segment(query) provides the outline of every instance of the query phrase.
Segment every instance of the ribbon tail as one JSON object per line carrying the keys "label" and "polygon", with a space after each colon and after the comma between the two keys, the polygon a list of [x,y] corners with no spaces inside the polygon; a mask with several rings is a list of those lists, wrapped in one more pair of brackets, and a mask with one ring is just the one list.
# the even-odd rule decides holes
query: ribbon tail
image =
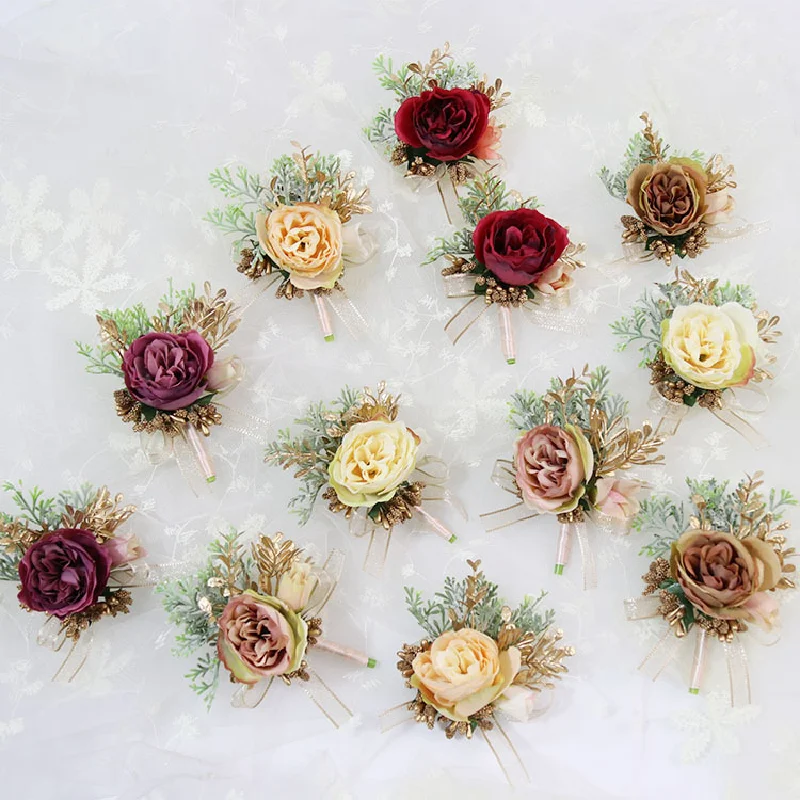
{"label": "ribbon tail", "polygon": [[756,449],[762,449],[768,445],[767,439],[745,419],[728,407],[724,407],[721,409],[712,409],[712,413],[727,426],[742,436]]}
{"label": "ribbon tail", "polygon": [[181,472],[196,495],[200,496],[208,491],[209,486],[216,478],[212,464],[204,445],[194,426],[188,424],[183,434],[173,438],[173,452]]}
{"label": "ribbon tail", "polygon": [[495,757],[509,784],[513,786],[517,786],[530,783],[530,777],[515,747],[497,719],[495,718],[491,729],[481,728],[483,737]]}
{"label": "ribbon tail", "polygon": [[347,296],[344,291],[336,291],[324,296],[326,302],[332,309],[337,317],[343,324],[353,338],[357,339],[366,334],[370,327],[367,321],[358,309]]}
{"label": "ribbon tail", "polygon": [[516,481],[516,475],[513,464],[510,460],[504,459],[499,459],[495,461],[491,477],[492,482],[501,489],[517,497],[520,497],[520,491]]}
{"label": "ribbon tail", "polygon": [[675,636],[673,629],[669,627],[644,659],[639,666],[639,670],[655,681],[669,665],[675,657],[682,640]]}
{"label": "ribbon tail", "polygon": [[464,304],[450,319],[445,325],[445,331],[453,344],[457,344],[462,337],[480,318],[485,312],[488,307],[483,298],[479,295],[475,295]]}
{"label": "ribbon tail", "polygon": [[470,298],[476,295],[475,291],[476,281],[475,276],[470,273],[459,273],[444,275],[444,285],[447,298],[452,299],[457,299]]}
{"label": "ribbon tail", "polygon": [[661,599],[653,595],[630,598],[624,599],[624,606],[627,620],[632,621],[657,617]]}
{"label": "ribbon tail", "polygon": [[576,522],[571,524],[573,524],[578,544],[581,559],[583,583],[584,590],[593,589],[597,587],[597,576],[594,552],[588,537],[588,532],[587,525],[583,522]]}
{"label": "ribbon tail", "polygon": [[234,305],[241,311],[245,310],[257,300],[264,292],[272,287],[280,277],[280,273],[274,273],[276,274],[266,275],[254,280],[250,280],[245,288],[236,294],[233,300]]}
{"label": "ribbon tail", "polygon": [[304,690],[309,697],[331,723],[337,729],[348,722],[354,716],[350,710],[324,682],[316,672],[308,671],[309,680],[300,682]]}
{"label": "ribbon tail", "polygon": [[761,234],[770,231],[771,225],[767,220],[753,223],[742,222],[736,225],[722,223],[717,225],[709,226],[706,231],[707,240],[713,242],[720,242],[733,240]]}
{"label": "ribbon tail", "polygon": [[522,500],[510,506],[494,511],[481,514],[480,518],[484,526],[485,532],[491,533],[538,516],[538,512],[531,512],[524,504]]}
{"label": "ribbon tail", "polygon": [[223,426],[254,440],[260,444],[264,445],[268,444],[269,440],[268,430],[269,426],[269,421],[263,418],[243,412],[226,405],[217,404],[224,411],[223,418]]}
{"label": "ribbon tail", "polygon": [[444,175],[436,181],[436,186],[438,191],[449,223],[459,228],[464,227],[466,223],[460,207],[459,200],[455,186],[449,175]]}
{"label": "ribbon tail", "polygon": [[90,627],[82,633],[78,639],[73,640],[59,668],[53,676],[52,681],[58,683],[70,683],[77,677],[87,660],[89,656],[93,639],[93,633]]}
{"label": "ribbon tail", "polygon": [[654,413],[662,415],[655,430],[655,436],[673,436],[677,431],[682,421],[688,412],[689,407],[683,403],[677,403],[666,400],[660,393],[657,388],[654,387],[648,402],[649,407]]}
{"label": "ribbon tail", "polygon": [[380,722],[381,732],[385,733],[398,726],[415,720],[414,712],[410,710],[408,703],[402,703],[385,711],[380,714]]}
{"label": "ribbon tail", "polygon": [[747,655],[743,644],[739,636],[735,636],[732,642],[725,642],[724,646],[729,682],[732,706],[739,706],[752,703],[752,698]]}
{"label": "ribbon tail", "polygon": [[374,577],[381,577],[388,552],[391,535],[391,529],[387,529],[382,526],[376,526],[367,514],[363,511],[350,518],[350,532],[355,536],[360,538],[369,534],[369,540],[363,566],[363,570]]}
{"label": "ribbon tail", "polygon": [[274,678],[270,678],[251,685],[240,684],[231,699],[231,705],[236,708],[256,708],[263,701],[273,682]]}
{"label": "ribbon tail", "polygon": [[309,616],[318,616],[332,596],[338,584],[344,564],[344,555],[340,550],[334,549],[329,554],[323,566],[317,573],[317,584],[304,611]]}
{"label": "ribbon tail", "polygon": [[569,290],[565,289],[550,295],[539,294],[535,303],[525,303],[522,307],[523,311],[530,321],[539,326],[553,331],[571,334],[578,334],[585,330],[587,323],[586,319],[564,310],[570,306]]}

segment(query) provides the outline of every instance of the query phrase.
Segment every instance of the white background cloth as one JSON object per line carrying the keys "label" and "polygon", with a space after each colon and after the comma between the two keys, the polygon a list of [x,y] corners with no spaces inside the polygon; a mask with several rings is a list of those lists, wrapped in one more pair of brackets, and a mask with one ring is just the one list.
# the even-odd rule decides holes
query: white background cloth
{"label": "white background cloth", "polygon": [[[85,480],[123,492],[144,511],[130,522],[155,561],[195,559],[222,524],[273,532],[349,554],[341,586],[328,610],[326,633],[380,658],[378,670],[362,670],[325,653],[315,656],[315,668],[357,714],[351,726],[335,732],[298,688],[275,687],[259,709],[231,709],[225,682],[209,714],[182,677],[191,664],[170,654],[173,636],[157,598],[141,589],[130,615],[97,625],[93,654],[73,687],[49,683],[59,658],[34,642],[40,618],[19,610],[13,583],[0,588],[0,796],[30,800],[240,800],[253,797],[305,798],[500,797],[507,791],[490,751],[481,741],[453,741],[412,723],[380,735],[379,712],[412,697],[395,668],[395,650],[421,635],[403,603],[404,584],[435,592],[446,574],[465,575],[464,558],[477,556],[511,602],[544,588],[575,655],[545,717],[508,727],[533,781],[516,795],[543,798],[798,798],[800,604],[785,592],[782,638],[769,648],[747,637],[755,705],[730,709],[720,657],[698,698],[686,693],[687,663],[680,662],[653,685],[635,670],[655,640],[659,624],[625,622],[622,601],[642,589],[641,536],[614,541],[598,537],[599,589],[583,593],[577,556],[560,579],[552,574],[558,525],[550,518],[487,536],[477,514],[502,506],[505,496],[489,482],[493,461],[509,454],[514,435],[506,423],[506,398],[519,386],[543,391],[550,376],[600,362],[612,367],[613,387],[627,394],[635,423],[647,415],[648,376],[633,352],[617,354],[609,326],[651,282],[671,274],[661,263],[611,264],[621,253],[618,220],[626,207],[608,195],[595,174],[603,163],[615,168],[643,109],[675,149],[723,153],[737,166],[739,216],[771,225],[767,233],[714,246],[688,266],[695,274],[752,281],[762,306],[782,316],[779,369],[760,428],[773,445],[760,452],[699,409],[665,448],[669,465],[654,475],[658,487],[683,496],[685,475],[731,478],[764,468],[768,484],[797,490],[798,291],[798,16],[790,2],[475,2],[471,0],[363,0],[305,3],[259,0],[4,0],[0,9],[0,310],[2,449],[0,475],[55,492]],[[229,244],[201,220],[220,200],[206,176],[217,165],[240,162],[262,171],[295,140],[344,157],[370,184],[383,235],[379,257],[347,274],[348,294],[372,322],[369,335],[356,342],[338,325],[335,344],[321,340],[310,302],[279,302],[266,293],[251,306],[230,350],[245,360],[249,376],[229,402],[284,427],[314,399],[333,398],[344,384],[373,386],[382,379],[403,396],[402,420],[427,434],[431,451],[452,464],[452,487],[470,511],[455,546],[399,528],[382,581],[361,572],[365,541],[348,538],[345,521],[320,507],[303,530],[285,508],[297,485],[289,474],[263,464],[258,445],[219,428],[209,442],[220,475],[211,495],[196,500],[174,465],[148,468],[138,453],[138,437],[114,415],[112,376],[88,376],[72,342],[96,337],[95,308],[158,299],[171,275],[178,285],[208,280],[235,293],[247,284],[231,263]],[[502,144],[510,185],[543,201],[545,213],[570,226],[573,239],[588,243],[588,268],[577,275],[572,300],[588,323],[580,335],[564,335],[526,325],[516,316],[518,365],[504,365],[492,312],[454,349],[441,329],[460,302],[445,299],[438,268],[418,266],[429,244],[448,229],[435,191],[413,194],[360,133],[375,111],[393,99],[376,81],[369,64],[382,51],[399,62],[421,59],[445,41],[512,92]]]}

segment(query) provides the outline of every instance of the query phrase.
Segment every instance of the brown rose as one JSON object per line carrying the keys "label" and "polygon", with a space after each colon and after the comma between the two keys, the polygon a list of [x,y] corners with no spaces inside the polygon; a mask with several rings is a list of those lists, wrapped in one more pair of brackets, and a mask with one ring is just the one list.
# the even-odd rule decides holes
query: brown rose
{"label": "brown rose", "polygon": [[678,235],[686,232],[701,222],[707,209],[706,198],[708,179],[701,165],[690,159],[677,158],[667,161],[640,165],[628,176],[626,201],[632,206],[643,222],[659,233],[670,236]]}
{"label": "brown rose", "polygon": [[767,592],[775,587],[781,576],[781,563],[773,547],[768,543],[754,536],[741,539],[727,532],[691,530],[684,533],[672,546],[670,563],[672,576],[677,580],[690,602],[709,616],[721,619],[740,619],[770,628],[777,614],[777,604]]}

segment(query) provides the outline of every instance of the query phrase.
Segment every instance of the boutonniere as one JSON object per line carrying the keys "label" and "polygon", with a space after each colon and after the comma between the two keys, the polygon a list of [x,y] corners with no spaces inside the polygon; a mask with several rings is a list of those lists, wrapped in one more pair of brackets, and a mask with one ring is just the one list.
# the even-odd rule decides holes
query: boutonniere
{"label": "boutonniere", "polygon": [[696,279],[684,270],[672,283],[657,284],[657,292],[645,294],[633,307],[633,314],[612,323],[612,331],[621,338],[620,351],[636,342],[643,357],[640,365],[650,368],[653,387],[650,408],[663,415],[657,430],[666,435],[673,435],[691,406],[698,405],[706,409],[757,446],[765,444],[763,438],[737,411],[757,413],[766,406],[760,403],[746,410],[735,395],[735,389],[748,389],[753,396],[766,400],[761,384],[773,377],[767,368],[777,360],[768,347],[781,335],[776,326],[781,319],[757,308],[755,294],[750,286],[743,284],[720,283],[717,279]]}
{"label": "boutonniere", "polygon": [[449,43],[442,48],[433,50],[428,64],[410,63],[395,69],[392,59],[379,55],[372,65],[382,86],[395,94],[397,107],[382,109],[365,130],[368,139],[381,149],[393,164],[404,169],[406,177],[437,186],[449,223],[455,214],[456,187],[488,168],[500,158],[498,150],[502,127],[493,115],[509,98],[509,93],[501,91],[501,79],[492,82],[480,77],[474,63],[458,64],[449,52]]}
{"label": "boutonniere", "polygon": [[314,403],[297,423],[304,427],[299,435],[293,436],[289,430],[280,431],[277,440],[268,446],[265,462],[296,470],[295,477],[302,481],[302,491],[289,504],[305,525],[319,496],[327,500],[331,511],[345,514],[354,535],[370,537],[364,568],[379,573],[383,568],[393,527],[413,520],[452,543],[457,537],[428,511],[426,506],[435,501],[452,502],[445,487],[448,471],[443,461],[421,453],[422,438],[399,418],[399,398],[388,395],[382,383],[376,393],[345,388],[333,404]]}
{"label": "boutonniere", "polygon": [[440,723],[448,739],[462,735],[471,740],[477,730],[489,745],[510,783],[528,779],[526,769],[500,723],[501,717],[521,722],[528,722],[546,711],[551,701],[550,692],[566,670],[563,659],[574,654],[574,648],[560,644],[563,633],[554,627],[554,611],[540,609],[545,592],[536,597],[526,596],[520,605],[513,609],[500,597],[498,584],[487,580],[480,568],[480,561],[466,561],[473,572],[464,579],[446,578],[443,589],[426,602],[418,590],[406,587],[406,605],[425,633],[425,638],[415,644],[404,644],[398,655],[397,668],[406,680],[406,686],[416,691],[415,698],[383,713],[383,729],[387,730],[406,721],[423,722],[430,730]]}
{"label": "boutonniere", "polygon": [[308,665],[313,651],[331,652],[371,669],[377,662],[365,654],[323,638],[320,614],[336,589],[343,563],[343,554],[334,550],[321,565],[280,533],[259,536],[247,547],[240,532],[232,529],[210,545],[208,562],[194,575],[163,584],[158,588],[171,622],[180,628],[176,655],[188,655],[201,651],[194,668],[187,675],[194,690],[210,708],[216,693],[222,667],[238,687],[231,701],[237,707],[255,707],[262,701],[276,677],[287,687],[298,681],[332,724],[340,728],[353,714]]}
{"label": "boutonniere", "polygon": [[261,292],[277,283],[276,298],[289,300],[309,295],[314,305],[325,341],[333,341],[334,333],[329,310],[333,310],[354,336],[367,327],[364,319],[347,297],[343,285],[346,268],[366,262],[377,250],[374,238],[355,217],[371,211],[367,202],[368,188],[358,185],[355,172],[345,172],[338,156],[313,154],[293,141],[296,152],[278,158],[264,177],[241,166],[234,173],[227,167],[215,170],[210,177],[211,184],[233,201],[223,208],[212,210],[205,219],[235,238],[234,249],[239,262],[238,271],[253,281],[252,301]]}
{"label": "boutonniere", "polygon": [[730,218],[736,203],[730,191],[736,187],[733,165],[726,164],[720,155],[705,156],[697,150],[686,156],[668,155],[670,148],[653,128],[649,115],[644,112],[640,117],[645,126],[642,133],[637,133],[630,141],[621,168],[615,174],[604,166],[598,174],[610,194],[631,206],[637,216],[625,215],[620,219],[624,228],[622,239],[627,258],[631,260],[661,259],[669,266],[674,256],[695,258],[716,239],[733,238],[746,232],[747,226],[729,231],[722,224]]}
{"label": "boutonniere", "polygon": [[142,435],[142,446],[148,459],[156,465],[173,455],[192,486],[196,475],[209,484],[215,480],[216,474],[202,439],[209,436],[213,427],[224,424],[259,439],[263,422],[222,405],[218,400],[238,386],[245,372],[238,356],[218,357],[240,322],[235,306],[227,297],[224,289],[212,295],[209,283],[204,286],[204,294],[197,296],[193,284],[188,290],[175,290],[170,282],[169,291],[162,298],[152,317],[142,303],[124,309],[99,311],[96,316],[100,331],[100,345],[77,343],[79,353],[90,361],[85,371],[95,374],[109,373],[125,384],[113,392],[117,414]]}
{"label": "boutonniere", "polygon": [[627,415],[627,403],[620,394],[611,394],[608,388],[609,372],[604,365],[590,371],[587,365],[582,372],[567,379],[552,378],[548,392],[541,394],[528,390],[515,393],[510,402],[510,423],[519,432],[512,460],[500,459],[495,464],[492,481],[518,499],[512,506],[481,515],[490,532],[545,514],[555,515],[560,524],[555,573],[563,574],[573,539],[577,538],[582,560],[584,588],[596,586],[594,559],[587,535],[586,520],[591,519],[604,530],[626,532],[639,508],[639,494],[645,486],[641,480],[623,477],[619,474],[635,466],[661,463],[664,457],[656,452],[663,442],[647,421],[639,428],[632,428]]}
{"label": "boutonniere", "polygon": [[95,624],[102,619],[129,612],[132,601],[131,588],[147,585],[148,568],[139,562],[146,555],[135,534],[119,530],[136,511],[133,505],[122,506],[122,495],[112,496],[106,487],[97,489],[86,483],[78,490],[64,490],[56,497],[48,497],[37,487],[26,493],[21,486],[6,482],[3,487],[18,508],[16,515],[0,512],[0,579],[19,582],[18,600],[23,609],[44,614],[46,619],[38,635],[38,642],[59,653],[70,643],[54,680],[72,681],[88,658]]}
{"label": "boutonniere", "polygon": [[728,481],[687,479],[689,503],[676,503],[666,495],[644,501],[633,524],[636,529],[654,534],[653,542],[642,549],[642,553],[654,559],[643,579],[646,585],[641,597],[625,600],[629,620],[662,617],[669,625],[639,668],[657,678],[675,657],[694,627],[696,634],[689,687],[690,693],[699,694],[707,655],[715,638],[722,645],[727,662],[732,704],[751,703],[750,682],[742,636],[752,625],[772,633],[776,642],[779,613],[778,593],[793,588],[794,548],[787,548],[785,532],[790,523],[782,519],[787,508],[798,503],[788,490],[764,492],[760,471],[728,490]]}
{"label": "boutonniere", "polygon": [[567,319],[563,311],[569,304],[574,271],[586,265],[575,257],[585,250],[585,245],[570,242],[568,229],[538,211],[539,201],[534,197],[525,199],[517,192],[508,190],[505,183],[493,174],[487,173],[473,180],[459,203],[467,226],[450,237],[439,239],[423,263],[429,264],[443,257],[449,264],[442,269],[448,298],[469,298],[444,327],[455,345],[493,304],[498,310],[503,354],[508,364],[517,362],[511,315],[512,308],[526,310],[535,321],[546,327],[557,330],[571,330],[578,327]]}

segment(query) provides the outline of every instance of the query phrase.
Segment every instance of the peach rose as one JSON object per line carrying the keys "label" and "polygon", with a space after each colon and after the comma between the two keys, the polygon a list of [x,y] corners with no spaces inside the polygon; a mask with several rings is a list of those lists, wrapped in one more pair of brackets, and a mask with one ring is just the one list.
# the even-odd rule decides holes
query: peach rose
{"label": "peach rose", "polygon": [[440,635],[432,644],[429,650],[418,653],[412,664],[414,673],[409,681],[420,693],[425,701],[446,717],[455,721],[466,721],[479,710],[495,701],[511,685],[521,665],[521,654],[515,646],[501,652],[494,640],[475,629],[463,628],[457,631],[451,630]]}
{"label": "peach rose", "polygon": [[706,194],[706,209],[703,218],[703,222],[709,225],[715,225],[726,221],[732,213],[735,207],[735,200],[727,187]]}
{"label": "peach rose", "polygon": [[754,536],[750,536],[740,539],[728,532],[692,529],[686,532],[672,545],[670,563],[672,577],[677,580],[690,602],[710,617],[722,619],[742,619],[770,629],[777,619],[777,602],[768,592],[775,588],[781,576],[780,559],[770,544]]}
{"label": "peach rose", "polygon": [[279,206],[268,214],[260,212],[256,215],[256,227],[259,243],[271,260],[280,268],[289,273],[291,283],[299,289],[310,290],[321,288],[332,288],[343,270],[343,239],[342,224],[336,212],[324,205],[312,203],[299,203],[291,206]]}
{"label": "peach rose", "polygon": [[552,295],[559,291],[570,288],[574,283],[572,275],[576,268],[574,264],[559,259],[538,276],[534,284],[537,289],[544,294]]}

